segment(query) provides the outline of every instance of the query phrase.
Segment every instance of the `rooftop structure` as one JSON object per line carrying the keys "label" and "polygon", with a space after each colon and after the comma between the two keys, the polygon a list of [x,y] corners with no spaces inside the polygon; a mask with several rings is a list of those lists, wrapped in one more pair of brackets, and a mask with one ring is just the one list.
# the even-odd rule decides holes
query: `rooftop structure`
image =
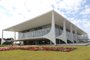
{"label": "rooftop structure", "polygon": [[36,45],[51,44],[55,44],[53,45],[59,44],[63,44],[74,43],[87,42],[86,38],[87,39],[88,38],[87,33],[82,30],[75,25],[73,24],[68,20],[61,15],[56,11],[54,10],[50,10],[52,11],[49,11],[41,15],[29,20],[19,24],[3,30],[4,31],[9,31],[18,32],[18,39],[14,41],[20,41],[22,45]]}

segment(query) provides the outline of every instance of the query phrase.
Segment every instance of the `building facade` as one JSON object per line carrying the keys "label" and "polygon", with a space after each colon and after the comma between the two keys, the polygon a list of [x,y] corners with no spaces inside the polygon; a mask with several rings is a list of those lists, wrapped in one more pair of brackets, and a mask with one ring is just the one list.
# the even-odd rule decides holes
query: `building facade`
{"label": "building facade", "polygon": [[45,13],[41,15],[27,21],[22,23],[6,29],[3,30],[6,31],[11,31],[18,32],[18,39],[14,41],[20,41],[22,45],[41,45],[45,44],[43,45],[47,44],[45,45],[50,44],[55,44],[53,45],[60,44],[64,44],[73,43],[71,44],[76,43],[87,42],[86,38],[87,40],[88,38],[87,33],[82,30],[73,24],[65,18],[62,16],[57,12],[53,10],[50,11]]}

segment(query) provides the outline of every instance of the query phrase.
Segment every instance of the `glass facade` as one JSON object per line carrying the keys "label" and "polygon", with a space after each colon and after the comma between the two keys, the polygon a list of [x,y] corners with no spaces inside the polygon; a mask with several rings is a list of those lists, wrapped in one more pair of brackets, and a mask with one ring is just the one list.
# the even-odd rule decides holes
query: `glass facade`
{"label": "glass facade", "polygon": [[[19,32],[18,38],[20,39],[33,37],[37,37],[42,36],[48,33],[49,33],[50,29],[51,29],[51,25],[49,24],[42,26],[30,29]],[[60,26],[55,24],[55,32],[56,36],[58,36],[62,33],[63,29],[64,28]]]}
{"label": "glass facade", "polygon": [[63,30],[63,27],[60,26],[55,24],[55,32],[56,36],[62,35],[61,34]]}
{"label": "glass facade", "polygon": [[26,30],[19,32],[19,39],[28,38],[33,37],[37,37],[42,36],[46,34],[50,31],[51,25],[49,24],[47,25],[46,25],[34,28]]}
{"label": "glass facade", "polygon": [[70,40],[71,40],[71,33],[67,31],[66,36],[67,34],[67,39]]}
{"label": "glass facade", "polygon": [[[19,39],[27,39],[27,38],[31,38],[31,37],[40,37],[40,36],[44,36],[45,34],[49,33],[50,29],[51,29],[51,25],[50,24],[47,24],[48,25],[40,26],[41,27],[31,28],[32,29],[25,30],[20,32],[20,31],[18,36]],[[60,36],[62,33],[63,32],[63,27],[60,26],[59,25],[55,24],[55,34],[57,38],[57,36]],[[76,40],[76,35],[78,40],[83,39],[83,37],[81,35],[77,35],[75,34],[75,32],[73,32],[73,38],[74,38],[74,40]],[[69,40],[71,39],[71,33],[70,33],[70,30],[66,29],[67,32],[66,34],[67,34],[67,38]],[[84,38],[85,38],[85,37]]]}
{"label": "glass facade", "polygon": [[78,38],[79,42],[87,42],[88,40],[88,35],[86,34],[82,35],[78,35]]}

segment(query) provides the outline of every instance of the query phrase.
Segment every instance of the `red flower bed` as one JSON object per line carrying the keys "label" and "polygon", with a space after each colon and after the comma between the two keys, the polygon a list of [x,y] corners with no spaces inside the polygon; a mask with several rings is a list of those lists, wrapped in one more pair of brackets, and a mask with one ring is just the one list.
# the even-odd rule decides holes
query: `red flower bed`
{"label": "red flower bed", "polygon": [[20,49],[21,50],[29,50],[36,51],[40,50],[49,51],[58,51],[65,52],[69,52],[75,50],[77,48],[71,47],[22,47],[18,46],[18,47],[13,46],[11,47],[4,47],[0,48],[0,52],[1,51],[14,50]]}
{"label": "red flower bed", "polygon": [[69,47],[42,47],[43,49],[41,50],[52,51],[60,51],[65,52],[69,52],[76,49],[77,48],[71,47],[73,48]]}
{"label": "red flower bed", "polygon": [[39,47],[20,47],[21,50],[31,50],[35,51],[40,50]]}

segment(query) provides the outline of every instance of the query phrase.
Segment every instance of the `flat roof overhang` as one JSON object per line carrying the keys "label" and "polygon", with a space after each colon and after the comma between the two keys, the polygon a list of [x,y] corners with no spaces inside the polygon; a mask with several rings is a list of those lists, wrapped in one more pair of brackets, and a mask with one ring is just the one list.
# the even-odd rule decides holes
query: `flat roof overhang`
{"label": "flat roof overhang", "polygon": [[47,12],[44,14],[38,16],[26,21],[11,27],[4,29],[4,31],[13,31],[18,32],[32,28],[44,25],[52,23],[51,22],[51,12],[49,12],[51,11]]}
{"label": "flat roof overhang", "polygon": [[[80,34],[86,34],[86,32],[85,32],[76,26],[68,20],[55,11],[51,10],[52,11],[49,11],[43,14],[33,18],[24,22],[11,27],[3,30],[6,31],[11,31],[18,32],[22,31],[33,28],[44,25],[52,23],[51,22],[52,16],[52,12],[54,12],[54,15],[56,24],[60,25],[61,27],[63,24],[64,19],[66,22],[66,28],[69,29],[70,29],[70,24],[72,24],[72,26],[77,28],[77,32]],[[72,29],[75,30],[75,28]]]}

